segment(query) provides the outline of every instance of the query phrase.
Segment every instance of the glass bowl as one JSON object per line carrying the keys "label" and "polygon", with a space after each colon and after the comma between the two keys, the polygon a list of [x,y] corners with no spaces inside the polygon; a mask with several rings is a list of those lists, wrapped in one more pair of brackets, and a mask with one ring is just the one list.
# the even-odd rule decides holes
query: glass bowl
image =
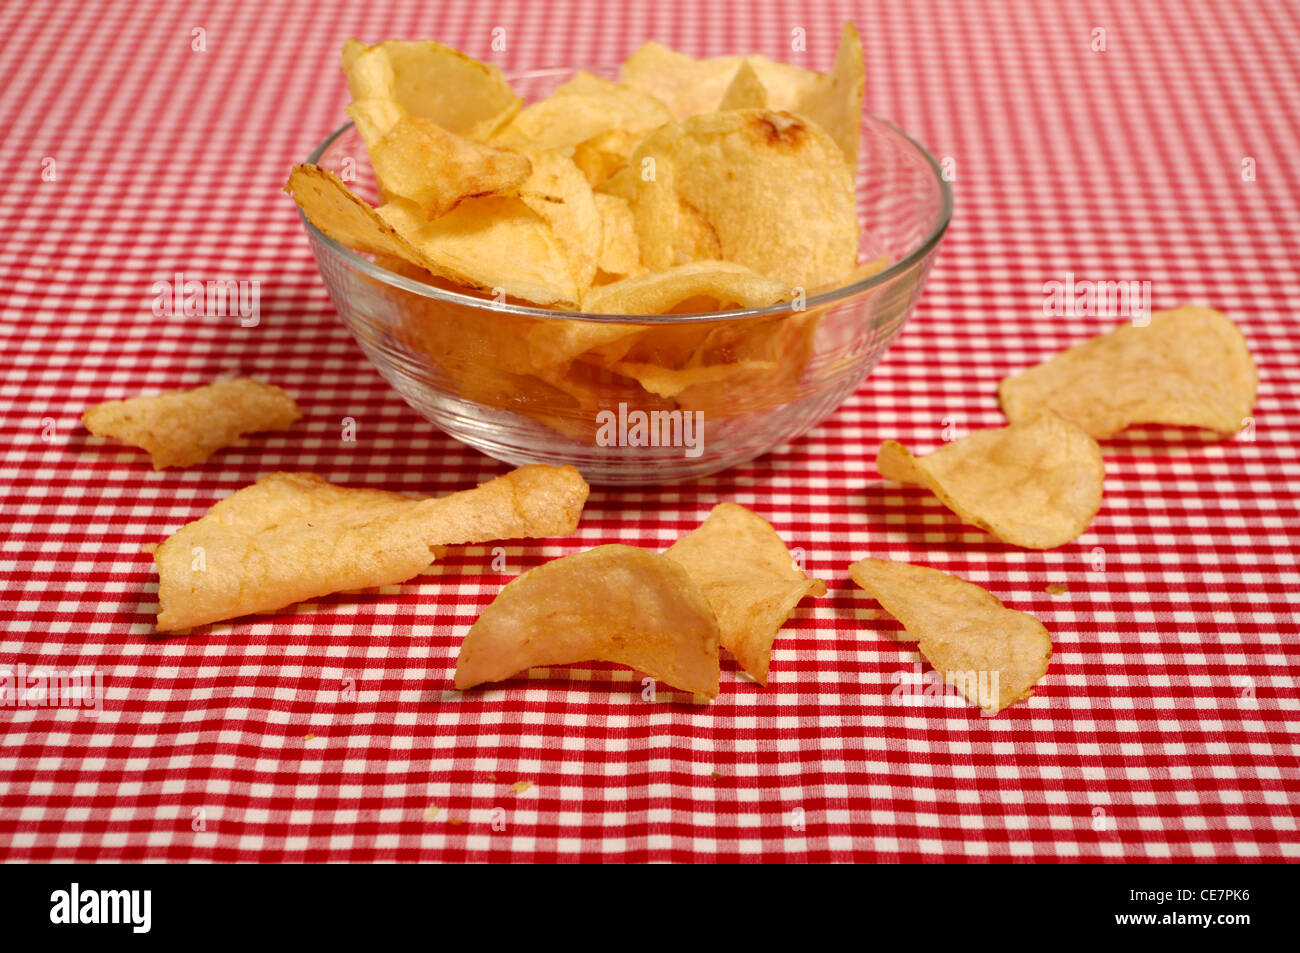
{"label": "glass bowl", "polygon": [[[651,484],[698,478],[751,460],[804,434],[837,409],[877,364],[915,307],[951,215],[952,193],[929,152],[886,120],[864,115],[855,199],[861,231],[859,262],[887,257],[889,268],[843,287],[768,307],[693,314],[630,316],[555,311],[491,298],[447,285],[416,269],[388,261],[389,268],[323,234],[303,217],[310,244],[333,304],[369,359],[408,404],[449,435],[508,464],[572,464],[595,484]],[[375,202],[377,193],[363,141],[350,122],[321,143],[306,160],[342,175],[360,195]],[[567,67],[509,75],[517,93],[530,102],[545,97],[574,73]],[[665,382],[612,372],[613,353],[692,371]],[[617,68],[592,71],[613,77]]]}

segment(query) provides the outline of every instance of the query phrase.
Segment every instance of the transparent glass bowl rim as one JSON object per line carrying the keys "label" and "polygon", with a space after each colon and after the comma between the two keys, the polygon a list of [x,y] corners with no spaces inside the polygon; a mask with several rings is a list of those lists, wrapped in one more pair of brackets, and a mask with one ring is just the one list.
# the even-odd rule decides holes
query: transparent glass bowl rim
{"label": "transparent glass bowl rim", "polygon": [[[656,314],[650,315],[602,314],[533,307],[489,300],[436,287],[400,275],[374,263],[344,244],[323,233],[299,209],[299,216],[309,234],[354,268],[379,282],[424,297],[462,306],[547,320],[586,321],[598,323],[658,324],[719,321],[780,316],[790,312],[790,302],[785,301],[761,308],[732,309],[695,314]],[[830,306],[884,284],[908,270],[930,253],[943,236],[950,222],[953,206],[951,186],[943,177],[939,164],[926,148],[891,121],[866,113],[867,118],[897,132],[926,161],[940,190],[941,206],[937,223],[914,249],[884,270],[862,280],[807,297],[804,304],[805,310]],[[322,141],[305,160],[315,165],[332,143],[355,125],[348,121]],[[524,78],[555,73],[559,69],[539,69],[513,74],[510,78]]]}

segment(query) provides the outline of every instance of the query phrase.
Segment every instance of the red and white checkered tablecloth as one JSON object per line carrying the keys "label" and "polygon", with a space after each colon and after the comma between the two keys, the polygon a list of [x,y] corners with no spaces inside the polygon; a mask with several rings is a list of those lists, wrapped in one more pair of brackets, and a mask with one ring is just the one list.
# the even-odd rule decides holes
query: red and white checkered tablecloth
{"label": "red and white checkered tablecloth", "polygon": [[[0,670],[91,671],[103,679],[102,711],[0,707],[0,856],[12,860],[1278,860],[1298,857],[1300,459],[1300,216],[1296,188],[1300,8],[1294,3],[951,3],[525,2],[311,3],[8,3],[1,9],[0,210]],[[837,414],[792,446],[716,478],[651,491],[596,490],[575,538],[507,546],[506,574],[492,568],[490,546],[456,548],[418,580],[171,638],[155,636],[156,573],[142,550],[267,471],[300,469],[346,484],[442,494],[507,469],[432,429],[380,380],[336,318],[283,185],[289,167],[341,122],[346,93],[337,57],[343,38],[433,37],[509,69],[616,62],[649,37],[701,54],[757,51],[821,69],[830,64],[843,17],[859,24],[868,63],[868,103],[952,163],[957,213],[920,308],[882,364]],[[882,438],[929,450],[944,430],[999,426],[998,379],[1116,321],[1043,316],[1043,283],[1067,278],[1150,281],[1155,306],[1210,302],[1240,322],[1262,371],[1253,438],[1220,443],[1153,427],[1108,441],[1106,502],[1088,534],[1052,552],[1019,551],[963,525],[926,492],[883,485],[872,464]],[[723,500],[735,500],[768,517],[831,591],[802,605],[776,644],[768,688],[744,681],[727,657],[722,695],[708,709],[641,701],[639,675],[604,664],[543,671],[504,687],[461,695],[450,684],[461,636],[509,577],[556,556],[612,541],[664,548]],[[1054,635],[1053,665],[1033,699],[996,716],[895,691],[920,658],[847,576],[848,563],[870,554],[951,569],[1041,619]],[[199,383],[234,369],[275,382],[298,396],[306,416],[291,432],[260,437],[190,470],[153,472],[142,453],[85,434],[78,417],[89,403]],[[154,317],[152,287],[176,275],[259,282],[261,320]],[[356,418],[357,443],[340,440],[341,418]],[[805,30],[807,52],[791,52],[793,29]]]}

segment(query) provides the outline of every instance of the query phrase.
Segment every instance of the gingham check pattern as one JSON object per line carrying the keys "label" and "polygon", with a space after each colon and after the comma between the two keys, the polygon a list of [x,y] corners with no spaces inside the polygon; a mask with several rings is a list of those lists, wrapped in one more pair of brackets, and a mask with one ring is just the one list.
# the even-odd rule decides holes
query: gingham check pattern
{"label": "gingham check pattern", "polygon": [[[15,860],[1190,860],[1297,857],[1297,638],[1300,342],[1296,169],[1300,11],[1292,4],[1061,4],[643,3],[312,3],[8,3],[0,13],[4,177],[0,181],[0,330],[3,334],[0,666],[99,671],[106,695],[99,717],[64,709],[0,709],[0,856]],[[509,69],[616,62],[650,37],[702,54],[756,51],[825,69],[846,16],[862,29],[870,104],[952,163],[957,212],[921,307],[883,363],[838,413],[795,445],[714,479],[647,492],[595,491],[576,538],[506,546],[504,574],[487,546],[456,548],[418,580],[168,639],[153,634],[157,579],[142,545],[160,540],[223,496],[275,469],[310,471],[346,484],[438,493],[469,487],[506,469],[433,430],[380,381],[334,315],[283,184],[289,167],[341,122],[346,95],[336,56],[344,37],[432,36]],[[881,484],[872,462],[885,437],[928,451],[942,433],[998,425],[997,380],[1116,321],[1043,317],[1043,282],[1079,277],[1151,281],[1156,307],[1199,301],[1220,306],[1242,325],[1263,373],[1253,438],[1220,443],[1165,429],[1136,430],[1107,443],[1106,502],[1089,533],[1046,554],[1010,548],[960,523],[926,493]],[[710,708],[641,700],[639,675],[603,664],[541,671],[503,687],[461,695],[450,688],[459,639],[508,578],[549,558],[610,541],[665,548],[722,500],[737,500],[769,518],[831,591],[802,605],[776,644],[769,687],[759,690],[726,658],[721,696]],[[995,717],[894,692],[919,657],[847,576],[847,564],[869,554],[949,568],[1044,621],[1055,637],[1051,670],[1032,700]],[[258,437],[194,469],[154,473],[142,453],[85,434],[78,417],[89,403],[200,382],[233,369],[278,383],[299,397],[306,416],[291,432]],[[262,322],[254,329],[227,318],[154,318],[151,285],[175,274],[260,281]],[[357,443],[340,440],[342,417],[358,421]],[[805,30],[807,52],[790,51],[795,28]]]}

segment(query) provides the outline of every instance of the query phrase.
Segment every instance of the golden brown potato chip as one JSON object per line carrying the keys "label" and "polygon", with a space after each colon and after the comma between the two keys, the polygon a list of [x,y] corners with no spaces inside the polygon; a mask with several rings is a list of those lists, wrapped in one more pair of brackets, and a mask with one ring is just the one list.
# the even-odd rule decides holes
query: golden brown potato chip
{"label": "golden brown potato chip", "polygon": [[803,95],[791,111],[811,119],[829,133],[844,153],[849,169],[856,174],[865,89],[865,68],[860,40],[855,25],[846,21],[843,25],[836,60],[830,73],[818,79],[817,83]]}
{"label": "golden brown potato chip", "polygon": [[954,685],[976,706],[993,715],[1029,695],[1048,669],[1052,648],[1050,634],[1034,616],[1004,607],[998,599],[980,587],[939,570],[905,563],[867,558],[850,566],[851,577],[905,627],[907,639],[919,641],[919,650],[950,685]]}
{"label": "golden brown potato chip", "polygon": [[747,61],[740,65],[731,80],[718,107],[718,111],[741,109],[767,109],[769,105],[767,92],[753,68]]}
{"label": "golden brown potato chip", "polygon": [[602,220],[602,240],[598,266],[598,271],[613,278],[621,278],[645,272],[640,262],[634,216],[627,202],[616,196],[603,193],[594,193],[594,200]]}
{"label": "golden brown potato chip", "polygon": [[851,272],[856,262],[858,233],[853,178],[836,143],[817,126],[792,114],[757,110],[738,110],[695,116],[660,128],[639,145],[626,170],[614,178],[630,177],[643,261],[653,271],[683,262],[682,234],[689,232],[692,210],[717,237],[721,258],[750,268],[793,289],[816,287]]}
{"label": "golden brown potato chip", "polygon": [[526,107],[492,137],[494,144],[507,147],[558,151],[570,156],[578,144],[613,130],[621,130],[638,139],[673,118],[664,104],[643,92],[579,71],[570,81],[558,88],[552,96]]}
{"label": "golden brown potato chip", "polygon": [[683,566],[709,602],[718,621],[721,644],[734,654],[744,669],[761,685],[766,685],[772,643],[799,602],[807,595],[820,596],[826,593],[825,583],[808,577],[794,564],[793,556],[771,525],[752,511],[731,502],[718,504],[699,528],[684,536],[664,553]]}
{"label": "golden brown potato chip", "polygon": [[887,479],[924,486],[967,523],[980,527],[1005,542],[1031,549],[1049,549],[1068,543],[1086,531],[1101,504],[1105,468],[1099,446],[1085,431],[1049,410],[1003,428],[976,431],[918,459],[896,441],[885,441],[878,454],[877,469]]}
{"label": "golden brown potato chip", "polygon": [[508,584],[468,631],[456,662],[455,688],[463,690],[483,683],[507,679],[530,668],[602,660],[628,665],[676,688],[712,699],[718,694],[718,624],[707,600],[680,565],[662,555],[623,545],[606,545],[555,560],[531,570]]}
{"label": "golden brown potato chip", "polygon": [[310,222],[326,235],[354,249],[405,261],[423,268],[427,267],[422,255],[380,217],[376,210],[353,192],[333,173],[312,164],[301,164],[294,167],[283,190],[291,196]]}
{"label": "golden brown potato chip", "polygon": [[574,467],[525,466],[472,489],[440,498],[416,499],[392,492],[338,487],[310,474],[275,473],[217,503],[200,519],[184,526],[160,545],[154,555],[160,578],[158,631],[175,631],[248,614],[273,610],[331,593],[399,583],[413,577],[433,561],[435,546],[513,538],[569,535],[575,530],[589,489]]}
{"label": "golden brown potato chip", "polygon": [[573,279],[580,292],[590,287],[595,277],[603,245],[603,217],[589,182],[571,159],[555,151],[533,152],[533,172],[520,187],[520,200],[548,224],[567,254]]}
{"label": "golden brown potato chip", "polygon": [[420,207],[430,219],[444,215],[466,198],[500,193],[519,187],[534,171],[528,158],[516,152],[496,148],[450,132],[427,119],[401,114],[391,123],[393,104],[382,100],[361,100],[347,108],[365,139],[378,184],[386,197],[408,199]]}
{"label": "golden brown potato chip", "polygon": [[1211,308],[1186,306],[1152,313],[1149,325],[1137,326],[1130,323],[1068,349],[1044,363],[1002,381],[999,392],[1003,410],[1011,421],[1019,420],[1048,407],[1100,440],[1137,423],[1200,427],[1228,436],[1240,432],[1255,405],[1258,378],[1256,368],[1243,335],[1225,315]]}
{"label": "golden brown potato chip", "polygon": [[790,297],[790,288],[746,267],[726,261],[699,261],[658,271],[643,273],[590,289],[583,301],[584,312],[595,314],[635,314],[652,315],[669,313],[685,300],[706,299],[714,306],[700,309],[706,311],[732,307],[753,308],[767,306]]}
{"label": "golden brown potato chip", "polygon": [[400,199],[389,201],[378,210],[379,217],[420,253],[420,263],[433,273],[493,294],[500,293],[539,305],[576,310],[580,292],[568,252],[549,224],[518,197],[491,196],[466,200],[442,217],[430,222],[417,205]]}
{"label": "golden brown potato chip", "polygon": [[456,50],[431,41],[407,41],[393,40],[368,46],[349,39],[343,47],[343,66],[353,101],[380,99],[395,102],[405,113],[429,120],[454,133],[481,139],[508,120],[519,110],[521,103],[498,68],[479,62]]}
{"label": "golden brown potato chip", "polygon": [[102,403],[85,410],[82,423],[93,435],[110,436],[149,452],[155,470],[170,467],[184,467],[202,463],[218,450],[232,445],[244,434],[287,429],[302,416],[293,398],[278,387],[243,378],[218,381],[201,387]]}

